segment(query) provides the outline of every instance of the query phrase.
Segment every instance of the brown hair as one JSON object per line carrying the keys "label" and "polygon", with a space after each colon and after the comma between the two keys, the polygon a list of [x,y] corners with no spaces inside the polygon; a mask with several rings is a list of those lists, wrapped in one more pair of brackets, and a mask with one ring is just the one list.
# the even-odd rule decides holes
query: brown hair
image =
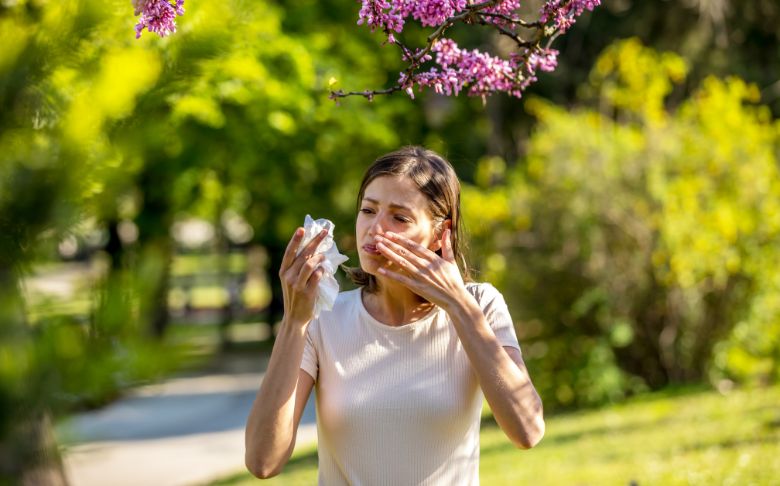
{"label": "brown hair", "polygon": [[[439,229],[446,219],[451,219],[451,246],[458,266],[465,281],[471,281],[471,275],[466,258],[460,207],[460,184],[456,174],[450,163],[434,151],[417,146],[407,146],[378,158],[367,170],[363,178],[357,198],[357,210],[359,210],[367,186],[378,177],[389,176],[407,176],[429,200],[428,210]],[[365,287],[367,292],[374,292],[378,289],[375,277],[365,272],[359,267],[343,267],[346,273],[355,284]],[[441,255],[441,250],[437,250],[437,254]]]}

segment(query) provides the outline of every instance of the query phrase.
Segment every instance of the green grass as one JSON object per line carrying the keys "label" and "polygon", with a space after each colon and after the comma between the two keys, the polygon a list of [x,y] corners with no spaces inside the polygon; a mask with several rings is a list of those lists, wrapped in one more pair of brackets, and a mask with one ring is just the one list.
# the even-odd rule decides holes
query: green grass
{"label": "green grass", "polygon": [[628,403],[599,410],[562,415],[548,420],[546,437],[538,447],[529,451],[510,450],[497,428],[483,430],[482,438],[481,478],[484,484],[626,485],[633,481],[640,485],[774,485],[780,476],[780,387],[771,388],[734,391],[725,396],[709,391],[675,396],[653,395]]}
{"label": "green grass", "polygon": [[[769,388],[735,390],[725,395],[712,391],[704,391],[650,394],[619,405],[549,417],[545,438],[536,448],[526,451],[515,449],[492,420],[485,420],[482,430],[480,474],[483,485],[629,485],[633,482],[638,485],[776,485],[780,476],[780,385]],[[316,485],[317,452],[310,448],[297,451],[280,476],[261,483],[269,485]],[[212,484],[220,486],[258,484],[256,480],[243,471]]]}

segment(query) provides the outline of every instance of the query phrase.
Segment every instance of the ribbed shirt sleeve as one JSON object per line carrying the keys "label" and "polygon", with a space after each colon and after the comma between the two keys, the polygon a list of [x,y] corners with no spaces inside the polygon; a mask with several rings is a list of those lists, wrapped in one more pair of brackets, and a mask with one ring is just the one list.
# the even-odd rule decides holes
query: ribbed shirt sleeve
{"label": "ribbed shirt sleeve", "polygon": [[513,321],[509,312],[508,307],[502,294],[492,285],[488,283],[482,283],[478,284],[472,284],[469,289],[477,300],[489,325],[493,330],[500,344],[504,346],[512,347],[521,350],[516,334]]}

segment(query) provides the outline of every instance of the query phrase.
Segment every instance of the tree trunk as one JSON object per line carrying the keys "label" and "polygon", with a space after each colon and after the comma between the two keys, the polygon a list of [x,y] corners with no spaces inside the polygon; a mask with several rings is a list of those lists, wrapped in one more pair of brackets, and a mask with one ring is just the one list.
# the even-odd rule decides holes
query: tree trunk
{"label": "tree trunk", "polygon": [[21,486],[63,486],[68,484],[63,465],[55,440],[50,415],[46,412],[38,412],[30,414],[12,427],[9,434],[5,435],[0,443],[0,483],[17,484]]}
{"label": "tree trunk", "polygon": [[696,328],[688,367],[688,379],[693,380],[700,380],[704,378],[711,359],[713,349],[720,340],[725,338],[739,320],[740,316],[750,304],[751,299],[747,296],[754,295],[751,288],[752,283],[749,278],[739,275],[731,275],[722,290],[709,292],[704,298],[704,311],[702,320]]}
{"label": "tree trunk", "polygon": [[223,351],[227,351],[233,346],[230,337],[230,325],[234,319],[234,315],[233,310],[241,291],[235,287],[239,284],[233,281],[230,273],[229,264],[229,242],[221,221],[221,216],[224,210],[224,197],[217,208],[216,213],[213,223],[215,230],[215,249],[217,258],[218,274],[217,279],[221,286],[227,291],[228,297],[221,310],[219,324],[220,348]]}
{"label": "tree trunk", "polygon": [[170,285],[170,271],[173,257],[172,242],[166,237],[147,243],[146,247],[142,252],[141,273],[137,278],[148,278],[148,280],[139,283],[144,287],[141,293],[141,317],[147,324],[151,335],[157,338],[163,337],[170,322],[168,308],[168,293]]}
{"label": "tree trunk", "polygon": [[148,163],[139,177],[139,188],[143,194],[143,205],[136,219],[139,232],[139,238],[137,243],[139,259],[136,263],[140,299],[141,317],[152,335],[159,338],[163,336],[169,324],[168,301],[168,294],[170,279],[170,268],[173,256],[173,244],[170,234],[173,218],[170,197],[173,175],[163,164]]}
{"label": "tree trunk", "polygon": [[635,321],[634,330],[634,338],[630,345],[620,348],[613,348],[619,367],[628,373],[643,377],[650,389],[660,389],[669,383],[674,372],[668,366],[664,359],[664,353],[670,350],[662,349],[664,342],[662,337],[667,321],[673,317],[669,315],[666,303],[666,292],[658,283],[653,280],[644,291],[644,295],[637,299],[637,304],[632,311]]}
{"label": "tree trunk", "polygon": [[105,250],[110,259],[110,271],[120,270],[122,268],[122,264],[124,249],[119,233],[119,222],[116,218],[112,218],[106,222],[108,229],[108,240],[105,246]]}
{"label": "tree trunk", "polygon": [[[67,484],[59,453],[55,443],[51,422],[47,412],[38,411],[40,399],[31,389],[24,385],[21,396],[10,391],[11,387],[6,387],[4,383],[0,383],[0,405],[3,412],[0,416],[0,484],[8,484],[56,486]],[[0,333],[4,339],[0,342],[0,347],[24,345],[30,338],[30,329],[26,322],[23,297],[18,286],[18,274],[14,271],[12,263],[0,261]],[[18,403],[21,398],[31,404]],[[28,376],[21,376],[22,383]],[[21,377],[9,377],[13,380]]]}

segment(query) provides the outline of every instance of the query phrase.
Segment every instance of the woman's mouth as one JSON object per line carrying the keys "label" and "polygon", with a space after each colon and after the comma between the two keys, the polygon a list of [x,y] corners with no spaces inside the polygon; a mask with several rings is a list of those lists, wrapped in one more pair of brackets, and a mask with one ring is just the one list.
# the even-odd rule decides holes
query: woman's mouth
{"label": "woman's mouth", "polygon": [[369,254],[374,255],[379,255],[381,254],[375,245],[369,244],[367,244],[362,246],[363,251]]}

